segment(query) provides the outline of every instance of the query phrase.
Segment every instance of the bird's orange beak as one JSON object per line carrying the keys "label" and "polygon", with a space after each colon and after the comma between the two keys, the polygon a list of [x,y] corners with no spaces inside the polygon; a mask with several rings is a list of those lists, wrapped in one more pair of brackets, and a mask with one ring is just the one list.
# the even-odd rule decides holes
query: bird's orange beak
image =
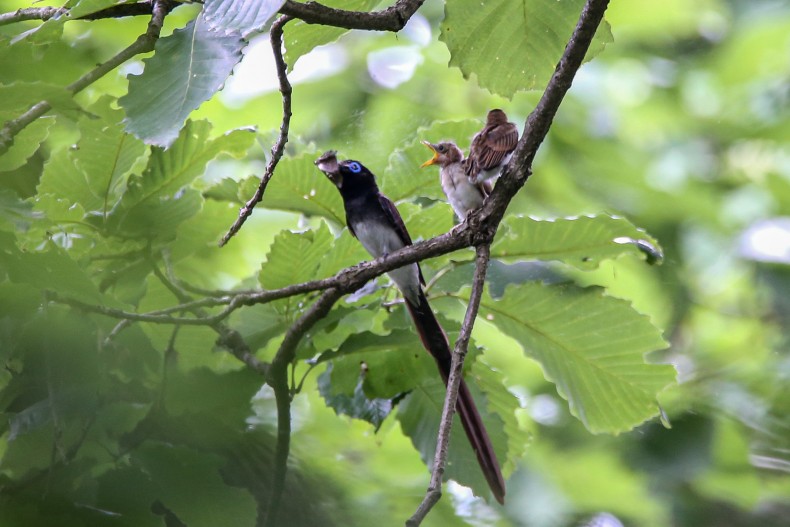
{"label": "bird's orange beak", "polygon": [[439,154],[436,149],[434,145],[433,145],[427,141],[421,141],[425,146],[433,152],[433,157],[427,161],[422,164],[421,167],[422,168],[438,163]]}

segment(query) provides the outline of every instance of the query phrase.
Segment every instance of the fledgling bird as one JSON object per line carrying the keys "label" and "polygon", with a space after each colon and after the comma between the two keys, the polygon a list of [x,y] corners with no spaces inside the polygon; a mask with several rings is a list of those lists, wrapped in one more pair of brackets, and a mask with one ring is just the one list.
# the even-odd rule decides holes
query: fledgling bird
{"label": "fledgling bird", "polygon": [[462,151],[455,143],[448,141],[433,144],[427,141],[421,141],[425,146],[433,152],[433,157],[421,165],[421,169],[434,164],[440,165],[440,180],[442,188],[450,204],[460,221],[463,222],[471,211],[481,207],[490,190],[487,183],[474,184],[467,175]]}
{"label": "fledgling bird", "polygon": [[500,109],[493,109],[488,112],[486,123],[483,129],[474,136],[470,148],[470,152],[466,164],[466,173],[473,182],[477,183],[490,180],[499,176],[503,168],[511,158],[518,142],[518,130],[515,124],[509,121],[505,112]]}
{"label": "fledgling bird", "polygon": [[[328,151],[314,162],[338,189],[343,199],[347,225],[351,233],[373,257],[381,257],[413,243],[394,203],[380,192],[373,174],[359,162],[352,160],[338,161],[334,151]],[[451,349],[446,334],[436,318],[423,291],[424,282],[419,265],[415,263],[399,268],[388,273],[402,293],[407,307],[423,345],[436,361],[446,385],[451,367]],[[457,407],[459,417],[485,477],[497,502],[504,503],[505,487],[503,477],[489,437],[468,387],[461,379]]]}

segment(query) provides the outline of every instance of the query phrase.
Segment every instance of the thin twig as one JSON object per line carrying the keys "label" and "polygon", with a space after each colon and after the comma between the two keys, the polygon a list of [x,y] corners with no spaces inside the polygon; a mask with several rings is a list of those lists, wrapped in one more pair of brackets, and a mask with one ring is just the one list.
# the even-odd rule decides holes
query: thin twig
{"label": "thin twig", "polygon": [[307,23],[339,27],[349,29],[384,31],[396,32],[401,30],[424,2],[424,0],[399,0],[392,6],[380,11],[370,12],[358,12],[332,8],[313,1],[304,3],[291,0],[286,0],[285,4],[281,7],[280,12],[302,20]]}
{"label": "thin twig", "polygon": [[[154,1],[149,0],[136,3],[115,5],[78,18],[70,18],[70,20],[95,20],[111,18],[121,18],[131,16],[150,15],[153,11]],[[63,15],[69,16],[69,8],[40,7],[38,8],[22,8],[12,12],[0,14],[0,26],[24,21],[37,20],[45,21]],[[181,4],[175,1],[165,1],[165,5],[168,12]]]}
{"label": "thin twig", "polygon": [[264,526],[271,527],[277,525],[277,518],[282,497],[285,487],[291,433],[290,422],[290,411],[291,395],[288,384],[287,371],[289,365],[293,362],[298,344],[307,331],[319,320],[326,316],[337,301],[345,293],[338,289],[332,288],[326,290],[310,308],[288,329],[271,365],[267,379],[267,383],[273,388],[277,409],[277,443],[275,457],[275,464],[272,474],[272,490]]}
{"label": "thin twig", "polygon": [[68,10],[63,8],[49,7],[43,7],[39,8],[20,8],[13,12],[4,13],[0,14],[0,26],[23,21],[34,20],[40,20],[45,21],[68,12]]}
{"label": "thin twig", "polygon": [[287,76],[287,65],[284,60],[282,49],[283,31],[284,25],[293,18],[287,15],[283,15],[274,22],[270,30],[270,40],[275,61],[276,69],[279,81],[279,89],[282,95],[282,120],[279,135],[276,142],[271,151],[271,157],[254,195],[239,211],[238,217],[228,231],[219,242],[220,247],[224,246],[236,234],[253,211],[254,207],[262,200],[266,188],[274,173],[276,167],[283,154],[288,137],[291,114],[291,104],[292,88]]}
{"label": "thin twig", "polygon": [[[218,334],[217,345],[223,347],[252,370],[265,377],[268,376],[270,366],[256,357],[239,332],[217,320],[208,325]],[[195,305],[200,301],[193,301],[189,292],[183,289],[177,281],[172,278],[174,274],[168,258],[163,253],[163,258],[167,273],[163,273],[155,261],[151,261],[154,273],[163,285],[169,289],[184,306],[193,306],[187,308],[200,318],[205,318],[205,311]]]}
{"label": "thin twig", "polygon": [[406,523],[407,527],[418,527],[426,516],[441,497],[442,481],[446,463],[453,418],[455,411],[460,383],[463,376],[463,367],[471,334],[477,315],[482,294],[485,284],[485,280],[490,254],[490,246],[486,244],[477,247],[476,266],[469,301],[458,339],[455,344],[447,387],[438,434],[430,484],[424,498],[413,515]]}
{"label": "thin twig", "polygon": [[[145,33],[139,36],[135,42],[111,58],[87,73],[65,88],[72,94],[76,94],[134,56],[152,51],[159,36],[164,19],[168,11],[167,3],[163,0],[155,0],[153,5],[152,16]],[[0,155],[2,155],[12,146],[15,136],[26,127],[53,108],[48,101],[39,101],[28,110],[17,118],[6,122],[0,132]]]}
{"label": "thin twig", "polygon": [[[223,320],[240,307],[261,304],[306,293],[334,288],[346,293],[354,291],[370,280],[387,272],[407,264],[442,255],[470,246],[473,234],[465,224],[464,227],[428,240],[421,241],[374,260],[349,267],[328,278],[295,284],[274,290],[267,290],[251,293],[240,293],[222,297],[204,298],[145,313],[137,313],[99,305],[89,304],[80,300],[61,296],[53,293],[52,300],[59,303],[69,305],[86,312],[91,312],[118,319],[159,324],[179,324],[193,326],[210,326]],[[226,305],[223,310],[213,315],[200,317],[171,316],[169,313],[184,311],[194,312],[194,308],[219,306]]]}

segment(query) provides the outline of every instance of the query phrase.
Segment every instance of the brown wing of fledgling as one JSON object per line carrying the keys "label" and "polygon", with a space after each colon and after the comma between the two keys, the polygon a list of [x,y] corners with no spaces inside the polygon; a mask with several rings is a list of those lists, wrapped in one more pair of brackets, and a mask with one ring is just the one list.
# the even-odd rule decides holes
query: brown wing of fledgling
{"label": "brown wing of fledgling", "polygon": [[470,149],[470,154],[466,167],[468,176],[475,176],[482,170],[490,170],[500,165],[507,155],[514,150],[518,142],[518,129],[514,123],[507,121],[507,117],[502,110],[493,110],[489,112],[486,125],[479,133],[474,136]]}

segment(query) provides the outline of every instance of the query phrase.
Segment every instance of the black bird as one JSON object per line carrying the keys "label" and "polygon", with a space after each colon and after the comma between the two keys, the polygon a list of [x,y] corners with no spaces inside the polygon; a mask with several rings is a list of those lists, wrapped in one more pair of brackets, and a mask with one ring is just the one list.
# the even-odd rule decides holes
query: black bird
{"label": "black bird", "polygon": [[[347,224],[350,231],[373,257],[384,256],[412,243],[401,217],[392,201],[380,193],[373,174],[358,161],[348,160],[338,162],[334,151],[328,151],[315,161],[316,166],[335,184],[343,198]],[[451,350],[447,336],[435,316],[423,291],[424,282],[419,265],[415,263],[399,268],[388,273],[403,294],[405,302],[425,349],[434,357],[443,379],[447,383],[451,366]],[[460,385],[457,408],[463,427],[494,496],[499,503],[504,503],[505,483],[493,447],[468,387],[462,378]]]}
{"label": "black bird", "polygon": [[470,148],[470,152],[466,164],[466,172],[472,182],[477,183],[495,178],[499,176],[503,167],[510,159],[518,143],[518,130],[515,124],[509,121],[505,112],[500,109],[493,109],[488,112],[486,124],[483,129],[474,136]]}

